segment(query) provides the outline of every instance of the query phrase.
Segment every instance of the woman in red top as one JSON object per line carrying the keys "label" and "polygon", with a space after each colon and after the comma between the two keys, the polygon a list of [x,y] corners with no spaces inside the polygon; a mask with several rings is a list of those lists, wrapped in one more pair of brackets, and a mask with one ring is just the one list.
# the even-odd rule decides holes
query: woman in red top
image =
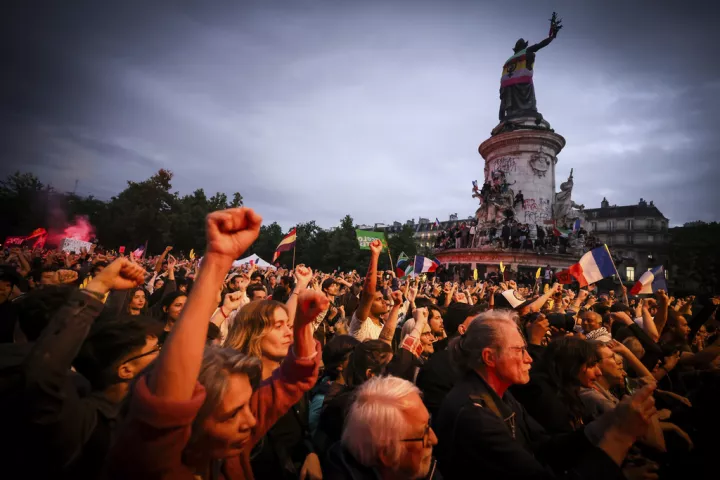
{"label": "woman in red top", "polygon": [[204,346],[209,320],[216,306],[215,297],[233,260],[241,256],[258,236],[262,218],[249,209],[237,208],[211,213],[207,219],[207,246],[201,269],[182,313],[166,342],[154,367],[135,384],[129,402],[128,413],[111,455],[108,471],[110,478],[227,479],[253,479],[249,458],[251,448],[282,415],[317,381],[320,345],[313,339],[312,321],[329,303],[322,294],[310,291],[300,294],[294,328],[294,344],[287,357],[270,378],[260,383],[261,369],[260,362],[234,350]]}

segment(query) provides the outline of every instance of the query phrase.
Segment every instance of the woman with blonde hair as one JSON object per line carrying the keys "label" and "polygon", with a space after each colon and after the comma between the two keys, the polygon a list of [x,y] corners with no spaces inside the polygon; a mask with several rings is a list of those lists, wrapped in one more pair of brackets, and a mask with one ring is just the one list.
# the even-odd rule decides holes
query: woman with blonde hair
{"label": "woman with blonde hair", "polygon": [[[287,304],[271,300],[254,301],[246,305],[239,310],[229,331],[224,346],[260,360],[262,367],[261,379],[270,378],[288,354],[294,341],[293,326],[298,295],[308,291],[306,282],[312,277],[312,271],[307,267],[299,266],[296,273],[297,285]],[[312,478],[322,478],[319,458],[311,449],[309,422],[309,397],[304,395],[287,413],[278,420],[252,452],[251,465],[256,478],[290,479],[305,478],[308,472]]]}

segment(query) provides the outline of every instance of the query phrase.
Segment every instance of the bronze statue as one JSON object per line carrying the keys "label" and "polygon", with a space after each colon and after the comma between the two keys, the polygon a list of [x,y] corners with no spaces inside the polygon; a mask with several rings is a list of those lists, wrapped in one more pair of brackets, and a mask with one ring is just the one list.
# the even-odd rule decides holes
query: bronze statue
{"label": "bronze statue", "polygon": [[516,43],[513,49],[514,53],[504,64],[501,80],[499,118],[501,122],[515,118],[526,116],[534,117],[538,125],[542,120],[542,115],[537,111],[533,80],[534,65],[536,52],[550,44],[562,27],[560,19],[553,13],[548,37],[536,45],[529,46],[527,41],[521,38]]}

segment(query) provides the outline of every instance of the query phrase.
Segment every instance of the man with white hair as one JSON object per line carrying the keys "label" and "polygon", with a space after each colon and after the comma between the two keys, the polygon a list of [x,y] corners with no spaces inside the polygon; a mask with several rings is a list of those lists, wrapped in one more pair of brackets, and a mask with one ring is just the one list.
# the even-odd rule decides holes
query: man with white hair
{"label": "man with white hair", "polygon": [[435,462],[432,456],[433,446],[437,444],[437,438],[430,425],[430,416],[421,399],[419,389],[409,381],[396,377],[373,377],[358,388],[355,399],[348,413],[341,442],[332,447],[324,471],[325,480],[354,479],[429,479],[438,478],[435,472]]}

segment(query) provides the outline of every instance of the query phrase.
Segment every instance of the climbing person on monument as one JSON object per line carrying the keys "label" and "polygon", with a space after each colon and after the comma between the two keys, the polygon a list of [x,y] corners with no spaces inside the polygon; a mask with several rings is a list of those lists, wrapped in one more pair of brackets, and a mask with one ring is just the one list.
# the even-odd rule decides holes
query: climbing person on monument
{"label": "climbing person on monument", "polygon": [[521,208],[524,204],[524,196],[521,190],[519,190],[515,197],[513,204],[514,209],[516,205],[520,204]]}
{"label": "climbing person on monument", "polygon": [[549,36],[535,45],[529,46],[529,42],[521,38],[517,41],[513,50],[514,54],[505,62],[501,77],[499,118],[500,122],[523,116],[530,116],[535,118],[538,125],[543,117],[537,110],[533,80],[535,53],[548,45],[556,38],[558,32],[562,27],[553,14]]}

